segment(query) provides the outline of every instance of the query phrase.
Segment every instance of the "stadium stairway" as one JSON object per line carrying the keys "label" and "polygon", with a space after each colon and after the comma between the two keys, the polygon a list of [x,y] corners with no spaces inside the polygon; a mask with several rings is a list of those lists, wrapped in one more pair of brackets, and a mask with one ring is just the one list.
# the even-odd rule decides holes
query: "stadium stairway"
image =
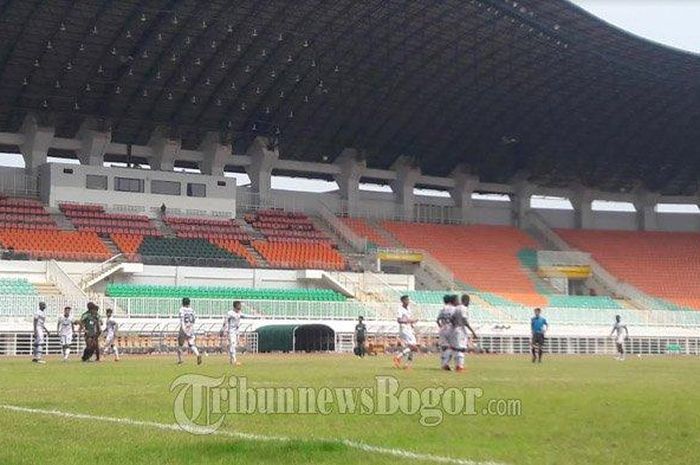
{"label": "stadium stairway", "polygon": [[101,237],[102,241],[109,250],[112,255],[113,256],[121,254],[122,252],[112,239],[112,237],[108,235],[106,235]]}
{"label": "stadium stairway", "polygon": [[383,241],[386,241],[386,243],[389,247],[398,248],[403,248],[405,247],[391,232],[384,228],[380,222],[376,220],[366,220],[369,226],[375,230],[378,235],[382,237]]}
{"label": "stadium stairway", "polygon": [[51,217],[55,222],[58,228],[58,229],[66,231],[75,231],[77,230],[73,224],[65,215],[60,209],[56,208],[46,208],[50,213]]}
{"label": "stadium stairway", "polygon": [[650,304],[666,310],[692,309],[700,310],[700,281],[696,278],[700,272],[700,233],[678,233],[643,231],[572,230],[560,229],[555,231],[562,239],[578,249],[591,253],[594,259],[619,279],[654,297]]}
{"label": "stadium stairway", "polygon": [[348,244],[344,238],[340,236],[328,227],[325,222],[318,218],[311,216],[310,218],[315,227],[332,239],[333,243],[337,245],[337,249],[345,258],[351,270],[352,269],[360,269],[365,258],[364,254],[359,254]]}
{"label": "stadium stairway", "polygon": [[54,284],[50,282],[41,282],[37,283],[31,283],[36,290],[38,294],[43,296],[58,297],[63,295],[60,289]]}
{"label": "stadium stairway", "polygon": [[538,247],[536,242],[521,230],[512,227],[480,225],[453,225],[406,223],[391,221],[384,221],[381,226],[407,247],[425,250],[453,272],[456,280],[466,283],[469,288],[475,288],[527,306],[544,306],[547,301],[537,290],[535,285],[521,264],[517,254],[523,249]]}
{"label": "stadium stairway", "polygon": [[164,237],[168,238],[172,238],[176,237],[176,233],[169,225],[165,223],[159,215],[155,215],[150,219],[156,226],[159,233]]}

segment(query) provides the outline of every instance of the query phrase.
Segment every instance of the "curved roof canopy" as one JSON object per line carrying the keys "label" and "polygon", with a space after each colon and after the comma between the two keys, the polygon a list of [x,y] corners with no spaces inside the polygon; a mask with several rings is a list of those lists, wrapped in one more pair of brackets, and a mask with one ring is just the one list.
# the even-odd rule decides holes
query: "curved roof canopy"
{"label": "curved roof canopy", "polygon": [[640,184],[667,194],[695,193],[700,169],[700,58],[645,42],[612,27],[563,0],[448,0],[438,1],[360,0],[235,0],[146,0],[1,0],[0,11],[0,131],[18,131],[26,114],[31,111],[56,128],[56,136],[74,137],[85,117],[97,117],[111,128],[114,142],[145,144],[156,127],[164,127],[187,148],[197,147],[206,131],[218,131],[240,151],[257,135],[268,135],[278,142],[282,158],[312,161],[332,160],[345,146],[360,149],[371,167],[387,168],[400,154],[413,158],[425,174],[445,175],[461,163],[485,181],[504,182],[519,172],[544,185],[560,185],[575,181],[608,190],[628,190]]}

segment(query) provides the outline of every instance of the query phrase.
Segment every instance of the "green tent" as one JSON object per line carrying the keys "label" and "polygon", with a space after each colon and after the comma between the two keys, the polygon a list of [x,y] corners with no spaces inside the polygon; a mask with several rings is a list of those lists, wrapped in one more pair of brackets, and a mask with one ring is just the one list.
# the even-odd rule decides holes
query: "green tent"
{"label": "green tent", "polygon": [[258,335],[258,351],[262,353],[266,352],[319,351],[335,351],[335,333],[331,328],[325,325],[311,324],[307,325],[272,325],[259,327],[256,331]]}

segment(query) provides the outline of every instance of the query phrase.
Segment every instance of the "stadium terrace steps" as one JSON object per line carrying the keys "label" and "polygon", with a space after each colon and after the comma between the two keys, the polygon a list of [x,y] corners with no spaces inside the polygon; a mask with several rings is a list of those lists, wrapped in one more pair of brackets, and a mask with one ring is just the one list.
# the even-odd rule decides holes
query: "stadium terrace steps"
{"label": "stadium terrace steps", "polygon": [[387,233],[382,234],[375,225],[371,225],[368,220],[362,218],[346,217],[341,217],[341,221],[360,237],[364,237],[370,244],[371,246],[378,247],[397,247],[397,243],[389,238]]}
{"label": "stadium terrace steps", "polygon": [[379,221],[375,220],[367,220],[368,225],[374,229],[380,237],[382,237],[383,242],[387,243],[389,248],[400,248],[405,247],[389,230],[385,229]]}
{"label": "stadium terrace steps", "polygon": [[610,273],[646,293],[659,298],[656,303],[663,309],[700,309],[700,279],[695,278],[700,275],[700,233],[684,233],[628,231],[575,230],[559,229],[555,232],[575,248],[588,252]]}
{"label": "stadium terrace steps", "polygon": [[332,290],[326,289],[295,288],[289,289],[261,288],[251,288],[191,286],[137,285],[130,284],[112,283],[107,286],[106,292],[109,297],[146,297],[179,298],[188,297],[193,298],[213,298],[244,300],[271,300],[294,301],[316,301],[323,302],[346,301],[345,296]]}
{"label": "stadium terrace steps", "polygon": [[500,296],[507,300],[530,306],[542,306],[546,304],[546,299],[538,293],[535,285],[521,265],[518,254],[522,249],[536,249],[536,242],[523,232],[513,227],[478,225],[450,225],[407,223],[391,221],[384,221],[382,226],[408,248],[424,249],[453,272],[456,279],[466,283],[471,287]]}
{"label": "stadium terrace steps", "polygon": [[33,285],[39,295],[46,296],[52,296],[56,297],[64,295],[59,288],[55,284],[48,282],[42,283],[34,283]]}

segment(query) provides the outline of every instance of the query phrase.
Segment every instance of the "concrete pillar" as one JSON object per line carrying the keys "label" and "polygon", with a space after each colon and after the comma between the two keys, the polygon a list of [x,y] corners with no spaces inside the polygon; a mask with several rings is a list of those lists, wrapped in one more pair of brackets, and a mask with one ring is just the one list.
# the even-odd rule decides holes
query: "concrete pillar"
{"label": "concrete pillar", "polygon": [[38,167],[46,163],[49,149],[54,136],[55,129],[52,127],[40,125],[36,116],[30,114],[26,116],[20,131],[24,135],[24,140],[19,147],[25,162],[25,170],[29,173],[36,173]]}
{"label": "concrete pillar", "polygon": [[271,181],[272,171],[279,157],[279,153],[276,148],[272,149],[266,138],[259,136],[253,142],[246,153],[251,159],[251,163],[246,167],[246,171],[251,181],[251,189],[255,192],[264,195],[269,194],[271,187]]}
{"label": "concrete pillar", "polygon": [[450,190],[450,194],[456,206],[460,212],[460,216],[463,224],[470,224],[474,222],[472,195],[477,187],[480,179],[476,176],[471,174],[462,167],[458,167],[451,173],[455,183],[454,188]]}
{"label": "concrete pillar", "polygon": [[396,172],[396,179],[391,182],[390,186],[394,194],[396,203],[402,216],[407,220],[411,221],[414,217],[414,189],[418,179],[421,175],[421,170],[408,157],[400,156],[390,168]]}
{"label": "concrete pillar", "polygon": [[659,199],[659,194],[653,193],[645,190],[641,190],[636,192],[633,200],[633,204],[636,210],[637,220],[637,229],[640,231],[654,231],[658,230],[657,213],[655,209]]}
{"label": "concrete pillar", "polygon": [[363,173],[366,168],[366,161],[361,159],[360,155],[356,149],[346,148],[341,153],[336,159],[334,163],[340,168],[340,173],[335,176],[335,180],[339,187],[340,198],[347,202],[347,213],[351,215],[357,211],[357,207],[359,203],[359,184]]}
{"label": "concrete pillar", "polygon": [[148,145],[151,149],[153,154],[149,161],[151,169],[163,171],[173,171],[175,162],[181,149],[181,141],[176,139],[172,139],[168,136],[167,129],[163,128],[156,128],[149,139]]}
{"label": "concrete pillar", "polygon": [[520,181],[513,185],[514,192],[511,195],[511,216],[513,226],[520,228],[525,228],[527,220],[527,215],[531,208],[531,198],[534,192],[535,187],[526,181]]}
{"label": "concrete pillar", "polygon": [[574,227],[578,229],[590,229],[594,228],[592,205],[594,198],[593,191],[581,186],[575,188],[570,198],[570,200],[574,209]]}
{"label": "concrete pillar", "polygon": [[107,148],[111,141],[111,128],[107,126],[103,128],[97,121],[90,119],[86,119],[82,124],[78,132],[77,137],[81,142],[81,147],[77,155],[81,164],[85,165],[102,167],[104,163],[104,157]]}
{"label": "concrete pillar", "polygon": [[205,136],[200,146],[203,156],[203,160],[199,168],[203,174],[219,176],[223,176],[226,163],[231,159],[232,151],[232,145],[221,143],[221,135],[217,132],[208,132]]}

